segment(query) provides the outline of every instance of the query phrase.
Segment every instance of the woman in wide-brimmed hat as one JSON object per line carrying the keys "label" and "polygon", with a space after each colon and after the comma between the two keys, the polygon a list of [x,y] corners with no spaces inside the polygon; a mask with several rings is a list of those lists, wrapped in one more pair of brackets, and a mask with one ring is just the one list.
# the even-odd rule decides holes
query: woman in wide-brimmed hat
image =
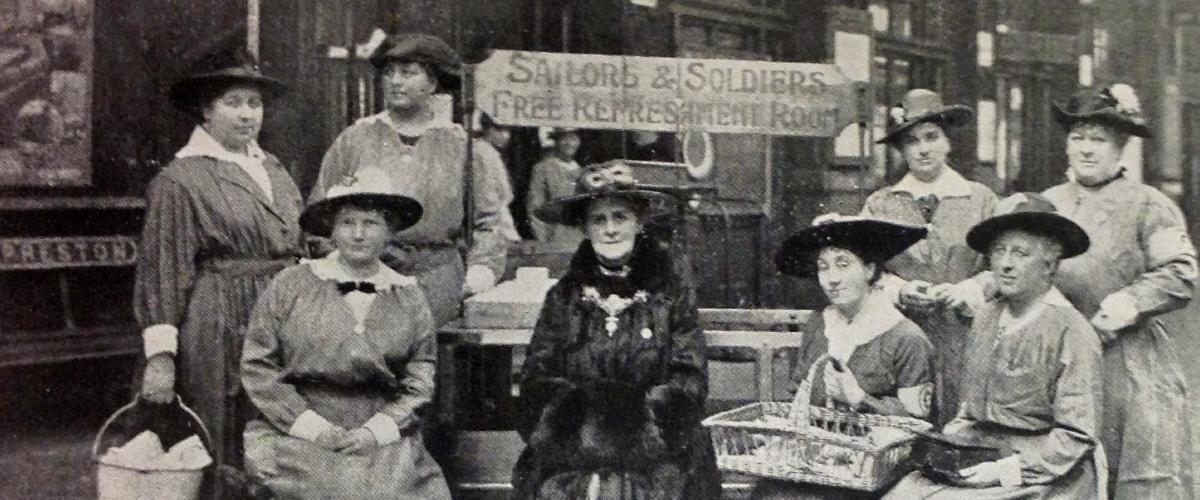
{"label": "woman in wide-brimmed hat", "polygon": [[526,206],[530,215],[529,222],[535,238],[552,250],[569,251],[575,248],[583,238],[575,228],[542,219],[538,214],[538,209],[547,202],[571,194],[582,169],[574,158],[581,144],[579,131],[572,128],[554,128],[549,131],[547,138],[552,144],[547,155],[532,167],[530,180],[526,197]]}
{"label": "woman in wide-brimmed hat", "polygon": [[969,336],[959,414],[943,428],[944,442],[992,449],[992,455],[966,463],[952,463],[953,453],[941,457],[914,455],[922,471],[905,477],[885,498],[946,500],[1059,499],[1086,500],[1107,498],[1105,452],[1099,443],[1101,408],[1101,364],[1100,341],[1087,321],[1054,286],[1055,275],[1067,261],[1088,251],[1090,240],[1082,227],[1056,213],[1052,202],[1037,194],[1016,194],[1000,202],[996,215],[972,227],[966,238],[971,247],[987,257],[995,280],[996,295],[978,308]]}
{"label": "woman in wide-brimmed hat", "polygon": [[313,234],[330,238],[336,250],[323,258],[306,261],[282,271],[263,293],[251,317],[241,361],[244,388],[262,415],[248,425],[245,434],[247,472],[270,488],[275,498],[450,499],[442,472],[425,448],[418,411],[432,402],[436,361],[435,325],[417,280],[394,271],[380,261],[391,235],[419,223],[423,210],[418,201],[394,193],[383,170],[367,167],[331,187],[322,200],[309,206],[300,219],[303,228]]}
{"label": "woman in wide-brimmed hat", "polygon": [[1122,153],[1131,136],[1150,137],[1150,131],[1133,89],[1121,83],[1107,87],[1084,88],[1056,106],[1055,117],[1065,129],[1069,180],[1042,193],[1056,206],[1059,213],[1083,227],[1094,243],[1086,253],[1063,262],[1054,283],[1090,321],[1106,342],[1104,353],[1104,428],[1100,435],[1108,452],[1113,498],[1186,498],[1192,464],[1185,409],[1185,380],[1178,356],[1178,347],[1158,316],[1188,306],[1197,280],[1196,250],[1188,234],[1188,225],[1176,203],[1156,189],[1123,174]]}
{"label": "woman in wide-brimmed hat", "polygon": [[678,498],[713,500],[720,498],[720,479],[710,437],[701,426],[708,384],[705,340],[699,324],[695,290],[665,245],[641,233],[644,221],[673,207],[673,198],[665,194],[639,188],[627,164],[617,161],[587,167],[572,194],[548,202],[538,211],[543,220],[579,227],[587,238],[579,246],[565,276],[547,293],[522,369],[518,429],[527,444],[513,471],[514,499],[576,498],[590,487],[599,498]]}
{"label": "woman in wide-brimmed hat", "polygon": [[922,327],[935,346],[936,372],[934,415],[937,423],[951,418],[956,410],[957,380],[967,324],[956,311],[938,308],[931,295],[939,285],[958,282],[983,270],[982,258],[967,246],[964,239],[969,228],[990,215],[997,200],[996,194],[984,185],[966,179],[947,162],[951,146],[946,130],[968,124],[973,115],[971,109],[963,105],[944,104],[940,94],[926,89],[912,89],[888,112],[889,131],[880,141],[897,149],[904,159],[908,171],[898,183],[874,191],[866,201],[860,215],[912,225],[923,225],[929,230],[926,238],[900,254],[885,265],[887,273],[881,281],[900,309]]}
{"label": "woman in wide-brimmed hat", "polygon": [[[395,190],[422,203],[426,214],[415,226],[394,234],[383,260],[396,271],[416,277],[425,290],[436,322],[441,325],[457,317],[463,295],[490,289],[504,270],[507,245],[502,225],[504,211],[511,196],[506,173],[498,155],[490,155],[475,147],[470,164],[474,169],[472,193],[465,193],[464,178],[469,134],[453,120],[451,93],[459,86],[462,64],[458,54],[441,39],[428,34],[406,33],[386,37],[369,58],[376,69],[384,103],[383,111],[359,120],[340,133],[326,152],[309,203],[323,199],[330,188],[342,178],[368,167],[383,169]],[[463,241],[464,196],[474,197],[473,244],[466,251],[465,263],[459,248]]]}
{"label": "woman in wide-brimmed hat", "polygon": [[[177,391],[198,413],[213,435],[211,451],[218,464],[238,465],[241,459],[241,429],[250,410],[240,389],[236,360],[241,348],[241,334],[258,294],[274,274],[294,261],[301,251],[298,219],[302,204],[298,187],[276,157],[262,150],[256,142],[264,117],[264,103],[286,91],[286,85],[262,73],[244,46],[244,37],[223,37],[223,45],[198,59],[190,75],[170,88],[171,101],[198,121],[188,142],[150,184],[135,283],[134,310],[143,329],[146,363],[140,392],[148,402],[169,402]],[[204,494],[221,499],[220,483],[207,480]]]}
{"label": "woman in wide-brimmed hat", "polygon": [[[807,339],[799,349],[792,370],[793,390],[813,372],[811,402],[815,405],[833,404],[860,412],[928,419],[930,415],[933,385],[932,346],[920,328],[896,309],[891,300],[877,285],[885,262],[925,237],[927,231],[923,227],[855,217],[827,218],[787,239],[776,256],[777,268],[784,273],[816,280],[830,303],[803,327]],[[809,484],[796,484],[777,481],[761,481],[751,497],[758,499],[839,499],[868,497],[860,492]],[[829,360],[822,366],[813,366],[822,360]]]}

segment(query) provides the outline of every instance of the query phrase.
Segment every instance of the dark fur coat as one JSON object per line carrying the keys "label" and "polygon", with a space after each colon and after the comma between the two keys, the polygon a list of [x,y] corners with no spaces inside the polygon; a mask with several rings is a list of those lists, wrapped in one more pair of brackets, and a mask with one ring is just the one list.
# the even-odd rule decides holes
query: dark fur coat
{"label": "dark fur coat", "polygon": [[[589,242],[585,241],[577,251],[566,275],[549,291],[531,341],[522,374],[519,430],[528,444],[514,470],[515,499],[581,498],[664,499],[717,499],[720,495],[720,482],[708,432],[700,426],[707,389],[707,368],[704,337],[698,321],[694,288],[678,269],[664,246],[648,238],[638,238],[626,277],[604,275]],[[598,303],[613,294],[629,303],[614,315]]]}

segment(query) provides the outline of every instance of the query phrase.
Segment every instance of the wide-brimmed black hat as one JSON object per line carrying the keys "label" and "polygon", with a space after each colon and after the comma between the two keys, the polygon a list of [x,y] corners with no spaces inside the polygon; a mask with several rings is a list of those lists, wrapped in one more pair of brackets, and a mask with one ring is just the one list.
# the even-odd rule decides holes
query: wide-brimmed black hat
{"label": "wide-brimmed black hat", "polygon": [[305,231],[318,236],[327,237],[332,233],[333,218],[341,207],[350,204],[366,209],[377,209],[390,212],[391,216],[390,222],[395,225],[390,229],[398,231],[412,226],[418,222],[423,214],[423,208],[419,202],[409,197],[393,193],[391,179],[380,168],[368,167],[347,176],[326,191],[324,197],[306,207],[300,218],[300,225]]}
{"label": "wide-brimmed black hat", "polygon": [[627,199],[645,203],[648,211],[642,216],[651,216],[668,212],[676,200],[666,193],[640,188],[632,173],[632,168],[620,160],[612,160],[604,163],[590,165],[584,168],[576,184],[574,194],[550,200],[537,209],[536,214],[540,220],[551,223],[574,226],[582,224],[588,204],[593,200],[609,197]]}
{"label": "wide-brimmed black hat", "polygon": [[390,62],[408,62],[424,64],[433,69],[440,87],[448,89],[458,86],[462,73],[462,62],[459,54],[444,41],[436,36],[422,33],[406,33],[388,36],[369,57],[369,61],[377,70],[381,70]]}
{"label": "wide-brimmed black hat", "polygon": [[785,240],[776,256],[776,269],[786,274],[804,277],[815,276],[817,269],[817,257],[821,249],[829,247],[845,248],[855,253],[866,263],[882,264],[925,237],[927,233],[927,228],[874,219],[855,217],[846,217],[819,223],[804,229]]}
{"label": "wide-brimmed black hat", "polygon": [[945,105],[940,94],[926,89],[912,89],[903,96],[900,104],[889,110],[888,119],[889,128],[887,134],[875,142],[880,144],[897,142],[904,133],[919,124],[927,122],[937,122],[944,127],[965,125],[971,118],[974,112],[968,107],[961,105]]}
{"label": "wide-brimmed black hat", "polygon": [[1151,137],[1152,133],[1141,111],[1138,99],[1132,87],[1124,84],[1116,84],[1109,87],[1097,88],[1084,88],[1073,94],[1067,101],[1054,103],[1055,120],[1068,129],[1077,123],[1086,122],[1103,124],[1132,135],[1146,138]]}
{"label": "wide-brimmed black hat", "polygon": [[1071,220],[1056,213],[1054,205],[1042,195],[1035,193],[1017,193],[1006,198],[998,204],[993,216],[978,223],[967,232],[966,241],[970,247],[980,253],[987,254],[994,239],[1007,230],[1016,229],[1056,240],[1063,246],[1063,259],[1083,254],[1090,247],[1090,239],[1082,228]]}
{"label": "wide-brimmed black hat", "polygon": [[221,37],[215,45],[204,49],[196,56],[190,58],[188,75],[172,84],[169,90],[168,96],[173,105],[184,111],[194,112],[208,103],[199,101],[203,99],[213,97],[211,93],[214,88],[226,88],[236,85],[250,85],[256,87],[268,98],[277,97],[289,91],[289,86],[281,81],[263,74],[256,60],[246,47],[244,33],[236,32]]}

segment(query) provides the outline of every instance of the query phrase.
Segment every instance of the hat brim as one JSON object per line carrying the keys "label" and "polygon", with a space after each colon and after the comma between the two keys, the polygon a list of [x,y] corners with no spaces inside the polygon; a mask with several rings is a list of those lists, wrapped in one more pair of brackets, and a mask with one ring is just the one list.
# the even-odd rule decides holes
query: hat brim
{"label": "hat brim", "polygon": [[278,80],[265,75],[237,70],[222,70],[216,72],[206,73],[185,78],[173,84],[169,90],[169,99],[175,107],[184,111],[194,111],[199,104],[201,106],[208,103],[197,103],[201,89],[218,86],[229,87],[237,85],[249,85],[257,88],[268,98],[276,98],[290,91],[290,86]]}
{"label": "hat brim", "polygon": [[816,259],[821,249],[829,247],[845,248],[852,251],[866,262],[884,263],[925,237],[927,233],[927,228],[870,219],[851,220],[827,222],[806,228],[785,240],[776,256],[776,267],[782,273],[803,277],[815,276],[817,270]]}
{"label": "hat brim", "polygon": [[536,210],[536,214],[539,219],[548,223],[572,226],[578,226],[582,224],[587,207],[592,201],[602,198],[617,198],[643,202],[647,204],[647,210],[642,217],[652,217],[670,212],[676,201],[674,197],[662,192],[645,189],[625,189],[605,192],[579,194],[555,199],[544,204]]}
{"label": "hat brim", "polygon": [[389,221],[394,225],[391,229],[396,232],[414,226],[423,216],[423,206],[414,199],[399,195],[356,193],[324,199],[309,205],[300,216],[299,224],[306,232],[323,237],[329,237],[332,232],[333,218],[343,206],[350,204],[367,209],[377,209],[390,212],[392,217]]}
{"label": "hat brim", "polygon": [[1053,103],[1054,119],[1068,131],[1077,123],[1086,122],[1099,123],[1116,129],[1137,137],[1148,138],[1152,137],[1152,132],[1148,126],[1134,122],[1122,115],[1113,108],[1105,108],[1087,113],[1070,113],[1062,103]]}
{"label": "hat brim", "polygon": [[1062,245],[1062,260],[1084,254],[1090,246],[1090,239],[1082,228],[1071,220],[1052,212],[1017,212],[992,217],[980,222],[968,231],[966,241],[969,247],[982,254],[987,254],[994,239],[1004,232],[1010,230],[1019,230],[1056,240]]}
{"label": "hat brim", "polygon": [[969,107],[961,105],[949,105],[928,113],[918,116],[891,130],[882,138],[876,141],[877,144],[890,144],[899,140],[905,132],[922,123],[933,122],[938,122],[948,127],[959,127],[967,124],[975,114]]}

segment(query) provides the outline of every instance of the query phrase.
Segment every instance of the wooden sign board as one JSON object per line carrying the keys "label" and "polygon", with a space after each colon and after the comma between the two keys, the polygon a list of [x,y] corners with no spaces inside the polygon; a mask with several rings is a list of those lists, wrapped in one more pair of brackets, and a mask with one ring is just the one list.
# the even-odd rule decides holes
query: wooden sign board
{"label": "wooden sign board", "polygon": [[123,236],[81,236],[75,237],[20,238],[0,238],[0,271],[15,270],[39,270],[87,267],[116,267],[133,265],[137,258],[137,243],[133,237]]}
{"label": "wooden sign board", "polygon": [[672,132],[697,131],[721,133],[832,137],[849,124],[863,120],[860,100],[868,83],[849,80],[836,65],[715,59],[646,57],[512,51],[498,50],[474,69],[474,94],[477,107],[504,125],[544,126]]}

